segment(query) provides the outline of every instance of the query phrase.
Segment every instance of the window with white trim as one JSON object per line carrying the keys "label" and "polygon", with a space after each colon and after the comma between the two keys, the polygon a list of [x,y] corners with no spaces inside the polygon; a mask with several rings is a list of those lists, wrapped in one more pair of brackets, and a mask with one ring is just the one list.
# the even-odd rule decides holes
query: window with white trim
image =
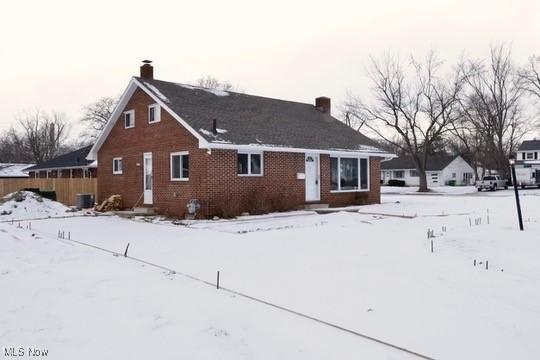
{"label": "window with white trim", "polygon": [[418,176],[418,171],[416,170],[410,170],[409,172],[409,176],[412,177],[418,177],[419,175]]}
{"label": "window with white trim", "polygon": [[123,167],[122,158],[120,157],[115,157],[112,162],[113,172],[113,174],[122,174],[123,172]]}
{"label": "window with white trim", "polygon": [[263,153],[258,153],[238,152],[237,157],[237,174],[240,176],[263,176]]}
{"label": "window with white trim", "polygon": [[393,177],[397,179],[405,178],[404,177],[404,171],[398,170],[397,171],[393,171]]}
{"label": "window with white trim", "polygon": [[534,159],[534,153],[532,152],[527,152],[526,155],[526,159],[529,160]]}
{"label": "window with white trim", "polygon": [[189,152],[184,151],[182,152],[177,152],[171,153],[170,158],[170,163],[171,181],[189,181]]}
{"label": "window with white trim", "polygon": [[148,106],[148,121],[151,125],[151,123],[155,123],[160,121],[160,108],[159,104],[153,104]]}
{"label": "window with white trim", "polygon": [[369,189],[369,175],[368,160],[367,158],[345,157],[330,157],[331,177],[331,191],[365,191]]}
{"label": "window with white trim", "polygon": [[129,128],[133,128],[135,125],[135,111],[133,110],[128,111],[124,112],[124,126],[126,129]]}

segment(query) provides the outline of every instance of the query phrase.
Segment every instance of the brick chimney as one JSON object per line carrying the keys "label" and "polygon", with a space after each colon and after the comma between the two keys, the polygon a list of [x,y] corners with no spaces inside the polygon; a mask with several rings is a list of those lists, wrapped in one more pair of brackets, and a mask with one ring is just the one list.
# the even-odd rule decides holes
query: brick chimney
{"label": "brick chimney", "polygon": [[143,64],[140,68],[140,77],[146,79],[153,79],[153,66],[151,65],[152,61],[150,60],[142,60]]}
{"label": "brick chimney", "polygon": [[316,109],[324,113],[329,114],[331,113],[331,99],[327,97],[319,97],[315,99],[315,105]]}

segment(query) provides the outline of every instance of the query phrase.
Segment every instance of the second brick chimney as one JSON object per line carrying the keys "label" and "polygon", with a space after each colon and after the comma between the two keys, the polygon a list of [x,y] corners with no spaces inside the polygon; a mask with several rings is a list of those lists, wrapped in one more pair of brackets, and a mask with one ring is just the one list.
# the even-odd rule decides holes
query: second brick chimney
{"label": "second brick chimney", "polygon": [[331,113],[331,99],[327,97],[319,97],[315,99],[315,105],[316,109],[324,113],[329,114]]}
{"label": "second brick chimney", "polygon": [[153,66],[151,65],[152,61],[150,60],[143,60],[143,64],[140,68],[140,77],[146,79],[153,79]]}

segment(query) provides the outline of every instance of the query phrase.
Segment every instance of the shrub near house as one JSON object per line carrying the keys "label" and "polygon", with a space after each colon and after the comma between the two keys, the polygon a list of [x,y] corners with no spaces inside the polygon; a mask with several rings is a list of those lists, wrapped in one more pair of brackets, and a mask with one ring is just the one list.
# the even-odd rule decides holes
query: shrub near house
{"label": "shrub near house", "polygon": [[99,201],[113,194],[121,194],[126,207],[146,205],[154,207],[159,213],[175,216],[184,216],[189,200],[196,199],[200,202],[199,216],[233,216],[245,212],[257,213],[292,209],[308,204],[328,204],[332,206],[379,202],[380,158],[392,156],[377,148],[374,142],[332,117],[330,113],[330,99],[322,97],[316,99],[315,105],[280,100],[155,80],[152,66],[147,63],[141,67],[141,76],[132,78],[115,111],[89,154],[89,159],[99,159]]}

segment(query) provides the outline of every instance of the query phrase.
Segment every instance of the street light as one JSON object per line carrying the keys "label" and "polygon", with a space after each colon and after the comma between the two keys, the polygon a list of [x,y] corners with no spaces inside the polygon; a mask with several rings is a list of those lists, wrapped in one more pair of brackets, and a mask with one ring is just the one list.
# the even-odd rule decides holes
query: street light
{"label": "street light", "polygon": [[510,154],[509,160],[510,168],[511,166],[512,181],[514,188],[518,217],[520,229],[522,231],[524,230],[523,225],[522,216],[519,197],[515,167],[515,163],[516,161],[514,156]]}

